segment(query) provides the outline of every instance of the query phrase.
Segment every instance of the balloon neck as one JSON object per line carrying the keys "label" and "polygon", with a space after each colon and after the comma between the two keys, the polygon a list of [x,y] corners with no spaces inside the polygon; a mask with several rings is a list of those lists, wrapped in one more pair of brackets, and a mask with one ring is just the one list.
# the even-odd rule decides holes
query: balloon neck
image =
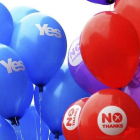
{"label": "balloon neck", "polygon": [[59,140],[59,134],[55,134],[55,140]]}
{"label": "balloon neck", "polygon": [[20,122],[19,124],[19,118],[14,117],[10,118],[11,124],[12,125],[14,125],[19,126]]}
{"label": "balloon neck", "polygon": [[119,90],[122,90],[122,88],[119,88]]}
{"label": "balloon neck", "polygon": [[39,88],[39,92],[43,92],[43,86],[38,86]]}
{"label": "balloon neck", "polygon": [[111,4],[115,1],[113,0],[107,0],[108,5],[109,4]]}

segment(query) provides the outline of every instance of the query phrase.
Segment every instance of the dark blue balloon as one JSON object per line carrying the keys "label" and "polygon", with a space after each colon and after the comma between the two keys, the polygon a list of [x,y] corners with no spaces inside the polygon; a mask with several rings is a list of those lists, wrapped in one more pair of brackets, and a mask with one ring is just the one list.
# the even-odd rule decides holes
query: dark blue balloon
{"label": "dark blue balloon", "polygon": [[[8,47],[4,45],[0,44],[0,115],[7,119],[10,119],[15,117],[20,118],[22,117],[25,111],[26,102],[24,102],[25,99],[28,93],[27,91],[28,89],[28,80],[26,70],[24,65],[21,59],[15,51],[9,47]],[[24,103],[24,107],[23,105]]]}
{"label": "dark blue balloon", "polygon": [[7,45],[10,45],[12,34],[14,29],[12,16],[11,15],[7,8],[0,2],[0,43]]}
{"label": "dark blue balloon", "polygon": [[[81,89],[73,79],[68,68],[62,67],[59,71],[44,88],[42,93],[41,110],[42,118],[46,123],[49,127],[52,133],[56,135],[61,135],[62,133],[62,122],[63,116],[68,107],[73,103],[78,100],[84,97],[88,97],[91,95],[82,89]],[[36,88],[35,93],[35,104],[38,111],[39,113],[39,90],[40,89]]]}
{"label": "dark blue balloon", "polygon": [[12,16],[14,24],[14,28],[16,26],[21,19],[28,15],[32,13],[38,12],[39,11],[35,9],[30,7],[24,6],[20,6],[16,7],[10,10],[10,12]]}
{"label": "dark blue balloon", "polygon": [[27,69],[28,75],[32,82],[37,85],[40,86],[46,85],[54,75],[60,68],[64,60],[66,52],[67,46],[66,37],[64,32],[60,24],[54,19],[48,16],[44,15],[40,13],[34,13],[27,16],[20,21],[16,27],[13,34],[11,46],[19,53],[23,60]]}
{"label": "dark blue balloon", "polygon": [[[24,140],[39,140],[40,138],[40,118],[37,112],[35,107],[33,106],[31,106],[26,113],[23,118],[19,121],[20,123],[20,127]],[[42,140],[48,140],[49,134],[49,129],[47,125],[42,121],[41,130],[42,128]],[[19,139],[20,140],[22,140],[20,136],[21,135],[18,135]]]}
{"label": "dark blue balloon", "polygon": [[0,139],[3,140],[17,140],[16,135],[14,131],[14,130],[7,121],[5,121],[0,115]]}
{"label": "dark blue balloon", "polygon": [[88,1],[99,4],[105,5],[109,5],[115,2],[117,0],[88,0]]}
{"label": "dark blue balloon", "polygon": [[[55,135],[52,134],[54,133],[50,133],[49,140],[55,140]],[[64,136],[62,134],[59,138],[59,140],[66,140]]]}

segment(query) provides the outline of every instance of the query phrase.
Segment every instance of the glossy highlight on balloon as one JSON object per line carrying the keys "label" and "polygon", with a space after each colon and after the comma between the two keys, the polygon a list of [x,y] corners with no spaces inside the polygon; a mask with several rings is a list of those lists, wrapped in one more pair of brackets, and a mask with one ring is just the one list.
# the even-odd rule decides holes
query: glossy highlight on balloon
{"label": "glossy highlight on balloon", "polygon": [[16,26],[21,19],[30,14],[37,12],[39,12],[39,11],[33,8],[26,6],[17,6],[19,7],[14,7],[14,8],[10,10],[10,12],[12,16],[14,24],[14,27],[16,27]]}
{"label": "glossy highlight on balloon", "polygon": [[83,98],[79,100],[74,103],[69,107],[65,113],[65,114],[63,118],[62,126],[63,134],[67,140],[80,140],[79,129],[78,130],[79,120],[80,114],[82,110],[83,107],[89,98]]}
{"label": "glossy highlight on balloon", "polygon": [[16,27],[13,34],[12,39],[11,45],[14,50],[17,51],[23,60],[27,69],[28,77],[30,78],[31,82],[38,86],[43,86],[47,84],[50,80],[57,72],[60,68],[63,63],[66,53],[67,47],[67,43],[65,33],[63,29],[59,23],[54,19],[53,18],[40,13],[34,13],[27,16],[20,21]]}
{"label": "glossy highlight on balloon", "polygon": [[103,84],[93,76],[86,66],[82,58],[80,50],[80,45],[79,47],[80,42],[80,38],[78,36],[78,38],[74,40],[69,50],[68,63],[70,72],[74,79],[80,87],[84,89],[86,91],[92,94],[93,94],[98,91],[100,90],[110,88],[108,87]]}
{"label": "glossy highlight on balloon", "polygon": [[80,39],[80,44],[82,57],[85,63],[85,64],[89,70],[99,81],[108,86],[114,88],[119,88],[124,87],[130,82],[134,75],[138,65],[139,59],[139,47],[140,47],[137,33],[135,29],[131,23],[120,15],[114,12],[101,12],[103,13],[96,14],[86,25],[82,32]]}
{"label": "glossy highlight on balloon", "polygon": [[140,25],[139,27],[140,20],[139,15],[140,17],[140,9],[139,11],[140,7],[140,1],[138,0],[116,0],[115,7],[115,11],[121,15],[122,16],[129,20],[133,25],[135,28],[139,36],[139,41],[140,39]]}
{"label": "glossy highlight on balloon", "polygon": [[133,99],[123,92],[119,90],[113,89],[106,89],[98,92],[90,97],[89,99],[85,104],[82,110],[79,120],[79,131],[81,138],[81,140],[102,140],[103,138],[108,139],[114,140],[118,139],[127,140],[139,140],[140,138],[140,123],[139,119],[140,117],[140,113],[139,109],[137,105],[133,100]]}
{"label": "glossy highlight on balloon", "polygon": [[[71,104],[80,99],[85,97],[89,97],[91,95],[79,87],[72,77],[69,70],[67,66],[63,65],[56,75],[52,78],[50,82],[45,86],[44,85],[43,91],[41,94],[42,98],[41,105],[41,110],[42,118],[46,124],[47,124],[51,131],[55,136],[59,136],[63,134],[62,131],[62,123],[63,117],[67,109]],[[39,91],[38,87],[36,87],[34,99],[35,101],[35,105],[37,109],[38,113],[39,111]]]}

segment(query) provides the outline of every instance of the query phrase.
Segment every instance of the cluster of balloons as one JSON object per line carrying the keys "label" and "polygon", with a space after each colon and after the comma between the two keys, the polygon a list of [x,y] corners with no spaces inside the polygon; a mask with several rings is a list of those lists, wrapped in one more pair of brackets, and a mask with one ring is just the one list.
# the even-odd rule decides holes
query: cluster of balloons
{"label": "cluster of balloons", "polygon": [[[67,109],[71,104],[80,99],[85,97],[89,97],[91,94],[87,92],[80,88],[77,84],[73,79],[67,66],[65,65],[63,65],[56,75],[52,78],[50,82],[43,88],[41,106],[41,116],[44,121],[48,126],[51,131],[55,136],[57,138],[61,135],[63,134],[62,129],[62,122],[64,114]],[[34,99],[35,101],[35,105],[39,113],[40,106],[39,99],[39,92],[38,87],[36,87]]]}
{"label": "cluster of balloons", "polygon": [[[27,110],[30,106],[34,94],[33,87],[33,83],[41,89],[46,85],[57,72],[60,68],[63,63],[66,53],[67,47],[67,43],[65,33],[63,29],[59,23],[53,18],[41,13],[37,10],[33,8],[22,6],[14,8],[9,11],[1,2],[0,4],[0,60],[0,73],[1,71],[0,80],[0,115],[4,118],[10,121],[13,126],[19,126],[26,140],[31,139],[35,139],[36,135],[40,137],[39,131],[39,127],[45,127],[43,126],[38,126],[39,122],[35,112],[33,115],[34,109]],[[2,129],[0,136],[3,140],[8,140],[7,136],[7,132],[3,131],[7,129],[11,135],[9,134],[10,139],[14,139],[19,136],[12,132],[10,127],[2,120],[0,125],[6,125]],[[44,136],[42,131],[41,134],[42,139],[48,139],[48,134],[46,130],[44,130],[46,134]],[[78,98],[74,97],[64,108],[66,108]],[[30,136],[26,135],[28,130],[31,130]],[[33,123],[31,120],[34,116],[36,123]],[[32,128],[28,127],[29,123]],[[35,126],[36,130],[32,127]],[[25,112],[27,114],[24,116]],[[37,131],[37,133],[33,132]],[[63,114],[60,115],[63,116]]]}
{"label": "cluster of balloons", "polygon": [[[14,8],[9,11],[1,2],[0,5],[0,73],[0,136],[4,140],[24,140],[43,140],[47,139],[54,140],[98,140],[107,139],[140,140],[140,97],[139,93],[140,89],[140,62],[139,58],[140,50],[140,25],[139,27],[140,4],[140,0],[87,0],[98,4],[108,5],[115,2],[115,12],[108,11],[96,14],[86,25],[82,31],[81,35],[72,43],[68,53],[68,65],[63,64],[66,55],[67,47],[67,41],[65,33],[60,24],[53,18],[41,13],[36,9],[28,7],[22,6]],[[30,106],[34,95],[35,106]],[[33,83],[36,86],[34,91]]]}
{"label": "cluster of balloons", "polygon": [[139,140],[140,138],[140,124],[139,120],[140,116],[140,111],[137,105],[133,99],[122,91],[114,89],[104,89],[94,94],[89,98],[80,99],[80,100],[76,102],[71,106],[69,108],[66,112],[64,117],[62,126],[65,138],[68,140],[96,140],[109,139],[114,140],[118,139],[129,140]]}
{"label": "cluster of balloons", "polygon": [[[68,62],[70,71],[74,79],[80,87],[92,94],[94,94],[90,97],[85,99],[81,99],[68,108],[64,116],[62,126],[64,135],[67,140],[97,140],[107,139],[140,140],[140,126],[139,122],[140,116],[140,92],[140,64],[139,57],[140,51],[139,36],[140,30],[139,32],[138,20],[140,19],[136,17],[140,14],[139,10],[140,6],[138,6],[140,3],[139,1],[127,0],[129,1],[121,0],[116,0],[115,5],[115,11],[111,12],[111,11],[102,12],[95,15],[86,25],[81,34],[78,38],[74,40],[69,50]],[[102,4],[106,5],[111,4],[115,1],[99,0],[88,0],[94,3]]]}

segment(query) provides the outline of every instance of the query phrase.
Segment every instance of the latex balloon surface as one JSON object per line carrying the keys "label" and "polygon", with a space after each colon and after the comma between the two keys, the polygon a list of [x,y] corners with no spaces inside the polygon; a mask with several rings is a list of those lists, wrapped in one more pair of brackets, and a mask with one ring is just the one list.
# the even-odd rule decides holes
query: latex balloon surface
{"label": "latex balloon surface", "polygon": [[140,18],[138,18],[140,15],[140,9],[139,11],[140,7],[140,1],[138,0],[116,0],[115,7],[115,11],[130,21],[134,26],[137,31],[137,32],[139,36],[139,41],[140,39],[140,25],[139,27]]}
{"label": "latex balloon surface", "polygon": [[137,68],[139,60],[139,47],[140,47],[137,33],[133,25],[125,18],[124,18],[120,15],[114,12],[101,12],[103,13],[96,14],[87,24],[82,32],[80,40],[81,53],[84,61],[87,67],[94,76],[100,81],[104,84],[110,87],[114,88],[118,88],[126,86],[131,80],[133,77]]}
{"label": "latex balloon surface", "polygon": [[31,90],[29,89],[28,88],[28,80],[27,76],[26,69],[22,60],[16,52],[12,49],[11,48],[4,45],[0,44],[0,81],[0,115],[7,119],[10,119],[16,117],[20,119],[24,114],[26,110],[29,105],[29,102],[24,102],[27,95],[30,98],[26,101],[30,100],[30,103],[33,95],[33,93],[29,93],[32,95],[28,95],[28,90]]}
{"label": "latex balloon surface", "polygon": [[127,140],[139,140],[140,138],[140,124],[139,120],[140,116],[140,112],[138,107],[136,103],[133,100],[133,99],[123,92],[119,90],[111,89],[105,89],[107,90],[102,90],[91,96],[89,99],[85,104],[82,110],[79,121],[79,131],[81,138],[81,140],[102,140],[103,138],[108,139],[114,140],[118,139]]}
{"label": "latex balloon surface", "polygon": [[25,6],[17,6],[19,7],[14,7],[14,8],[10,10],[10,12],[12,16],[14,24],[14,27],[16,27],[16,26],[21,19],[30,14],[37,12],[39,12],[39,11],[33,8]]}
{"label": "latex balloon surface", "polygon": [[[35,107],[33,106],[31,106],[28,110],[24,116],[20,121],[20,126],[21,130],[24,140],[33,140],[40,139],[40,118],[37,112]],[[41,134],[42,140],[47,140],[49,135],[49,129],[47,125],[42,121],[41,130]],[[22,140],[21,137],[20,138],[19,136],[20,140]]]}
{"label": "latex balloon surface", "polygon": [[100,90],[110,88],[108,87],[103,84],[92,75],[86,66],[83,60],[81,55],[79,43],[80,43],[79,37],[76,39],[75,39],[70,48],[69,51],[68,61],[69,67],[71,74],[76,82],[77,82],[78,85],[86,91],[92,94]]}
{"label": "latex balloon surface", "polygon": [[10,45],[12,34],[14,29],[12,16],[11,15],[7,8],[0,2],[0,42],[1,44]]}
{"label": "latex balloon surface", "polygon": [[34,13],[27,16],[20,21],[16,27],[13,34],[11,46],[14,49],[19,53],[24,62],[27,69],[27,72],[30,79],[35,85],[39,86],[43,86],[47,84],[60,68],[63,63],[65,56],[67,48],[67,43],[65,34],[63,29],[59,23],[54,19],[51,17],[44,15],[40,13]]}
{"label": "latex balloon surface", "polygon": [[[36,88],[35,95],[35,104],[38,111],[39,112],[40,105],[41,105],[41,110],[42,118],[48,126],[53,134],[58,135],[62,135],[62,123],[63,117],[67,109],[71,104],[80,99],[85,97],[89,97],[90,95],[90,94],[81,89],[73,79],[70,73],[68,68],[63,66],[58,72],[51,80],[45,87],[44,85],[43,92],[39,94],[39,90],[40,89]],[[40,99],[40,103],[39,102]]]}
{"label": "latex balloon surface", "polygon": [[64,135],[67,140],[80,140],[79,129],[78,130],[79,120],[80,114],[82,110],[83,107],[89,98],[83,98],[79,100],[74,103],[69,107],[65,113],[63,120],[62,126],[63,132]]}

